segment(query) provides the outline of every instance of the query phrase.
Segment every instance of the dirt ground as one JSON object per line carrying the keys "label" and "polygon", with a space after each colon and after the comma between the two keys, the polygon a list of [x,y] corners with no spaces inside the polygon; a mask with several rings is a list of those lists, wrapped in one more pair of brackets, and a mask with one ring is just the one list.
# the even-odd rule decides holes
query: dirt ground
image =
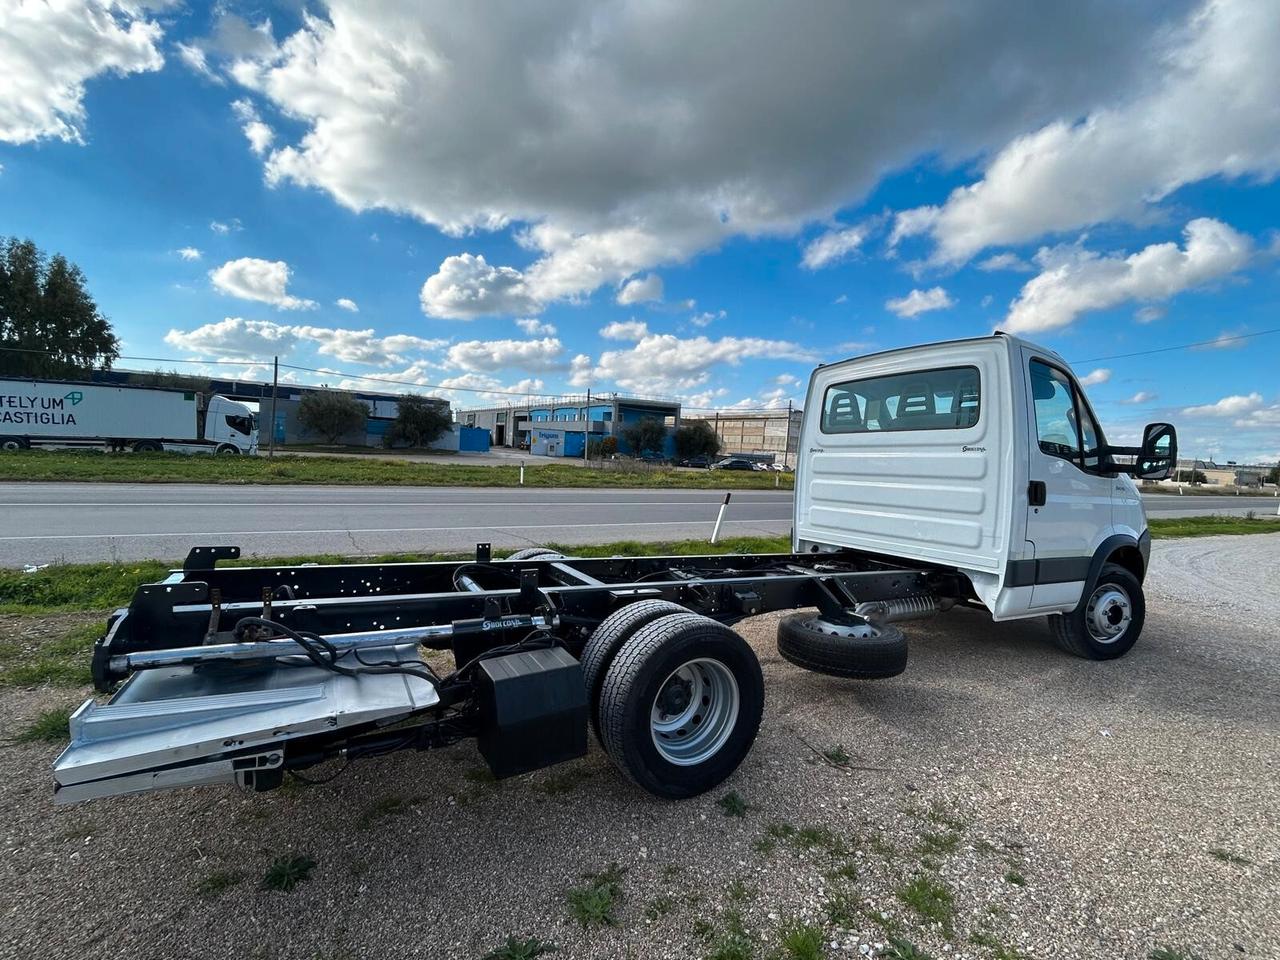
{"label": "dirt ground", "polygon": [[[781,932],[795,921],[821,926],[820,956],[895,956],[890,934],[935,958],[1145,958],[1161,947],[1169,958],[1280,957],[1280,536],[1158,542],[1150,576],[1147,631],[1129,657],[1105,664],[1072,659],[1052,647],[1042,620],[998,625],[969,610],[905,626],[913,645],[907,673],[890,680],[855,683],[804,673],[777,658],[772,616],[740,626],[764,662],[768,699],[761,735],[744,765],[724,787],[687,803],[658,802],[627,784],[597,747],[580,761],[499,783],[488,778],[473,745],[362,762],[331,784],[250,796],[223,787],[54,807],[48,769],[60,745],[3,743],[0,957],[481,958],[511,935],[541,938],[570,958],[783,958]],[[88,691],[0,689],[0,737],[12,738],[42,710],[73,704]],[[568,893],[616,862],[615,925],[583,928],[570,913]],[[289,893],[263,887],[272,859],[295,854],[315,861],[309,877]],[[729,790],[746,802],[744,816],[725,814]]]}

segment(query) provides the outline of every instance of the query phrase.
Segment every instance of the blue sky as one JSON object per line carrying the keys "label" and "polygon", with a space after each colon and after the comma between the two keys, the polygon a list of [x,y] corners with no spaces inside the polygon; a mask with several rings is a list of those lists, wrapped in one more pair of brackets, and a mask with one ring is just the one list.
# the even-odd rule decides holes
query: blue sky
{"label": "blue sky", "polygon": [[[288,372],[301,381],[395,389],[360,376],[400,380],[471,407],[516,394],[615,390],[680,397],[694,407],[760,407],[799,402],[812,364],[872,350],[1009,329],[1056,349],[1077,366],[1113,442],[1133,442],[1143,422],[1167,418],[1178,424],[1184,453],[1238,460],[1280,459],[1279,333],[1280,247],[1280,7],[1264,2],[1086,4],[1059,12],[1012,3],[975,3],[962,16],[948,4],[923,3],[910,24],[889,9],[815,5],[787,14],[780,6],[550,3],[541,7],[399,3],[156,5],[100,2],[22,6],[0,33],[0,73],[22,81],[0,92],[0,233],[27,237],[78,262],[129,353],[198,363],[120,361],[121,367],[203,369],[260,376],[269,357],[327,373]],[[1224,337],[1212,347],[1149,352]]]}

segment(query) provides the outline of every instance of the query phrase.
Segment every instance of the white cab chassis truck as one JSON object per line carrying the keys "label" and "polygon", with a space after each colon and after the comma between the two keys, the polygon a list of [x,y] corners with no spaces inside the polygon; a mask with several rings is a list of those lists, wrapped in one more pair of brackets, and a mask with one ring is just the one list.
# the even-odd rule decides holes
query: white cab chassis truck
{"label": "white cab chassis truck", "polygon": [[36,447],[88,447],[141,452],[166,451],[188,453],[257,454],[257,421],[250,407],[219,395],[156,387],[126,386],[33,379],[0,378],[0,450],[10,451]]}
{"label": "white cab chassis truck", "polygon": [[[217,561],[240,556],[236,546],[197,546],[164,582],[140,586],[128,607],[114,612],[92,655],[95,685],[110,701],[87,700],[70,718],[71,742],[54,765],[55,799],[61,802],[220,782],[258,791],[276,788],[286,775],[404,749],[426,750],[472,736],[496,777],[509,776],[584,755],[590,729],[627,779],[659,797],[684,798],[711,789],[736,769],[753,742],[763,713],[765,685],[758,659],[730,625],[767,610],[798,609],[778,624],[777,649],[793,665],[848,681],[896,676],[906,668],[907,641],[895,623],[964,605],[987,610],[996,620],[1048,615],[1057,645],[1083,658],[1115,659],[1132,647],[1142,628],[1149,535],[1134,478],[1163,478],[1176,464],[1176,433],[1170,424],[1148,424],[1140,447],[1110,446],[1070,368],[1055,353],[1010,336],[995,336],[902,349],[819,367],[810,379],[797,476],[792,553],[679,557],[570,558],[538,547],[495,560],[484,542],[468,562],[221,568]],[[426,648],[451,652],[454,669],[438,670],[423,659]]]}

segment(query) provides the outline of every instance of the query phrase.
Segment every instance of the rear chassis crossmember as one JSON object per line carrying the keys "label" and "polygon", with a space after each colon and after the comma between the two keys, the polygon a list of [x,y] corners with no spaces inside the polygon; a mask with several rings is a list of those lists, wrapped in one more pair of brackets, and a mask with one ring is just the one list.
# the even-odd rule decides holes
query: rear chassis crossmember
{"label": "rear chassis crossmember", "polygon": [[[226,782],[261,791],[279,785],[285,772],[304,769],[336,757],[351,759],[403,749],[424,749],[476,735],[494,740],[493,719],[479,702],[476,664],[536,636],[542,649],[552,644],[561,651],[547,669],[581,671],[575,660],[598,623],[627,602],[653,598],[668,600],[727,625],[764,612],[815,606],[828,615],[846,615],[861,603],[907,599],[969,600],[968,582],[945,568],[913,567],[865,553],[784,554],[492,560],[488,544],[478,544],[474,561],[252,567],[217,565],[239,557],[237,546],[195,547],[179,572],[138,588],[128,608],[115,611],[93,653],[95,688],[115,694],[106,705],[89,700],[71,718],[72,743],[55,764],[56,799],[63,802],[177,786]],[[316,635],[360,662],[402,666],[407,672],[346,676],[319,668],[289,636],[254,624],[250,619],[269,621],[299,634]],[[458,671],[441,683],[425,665],[421,654],[428,649],[450,651]]]}

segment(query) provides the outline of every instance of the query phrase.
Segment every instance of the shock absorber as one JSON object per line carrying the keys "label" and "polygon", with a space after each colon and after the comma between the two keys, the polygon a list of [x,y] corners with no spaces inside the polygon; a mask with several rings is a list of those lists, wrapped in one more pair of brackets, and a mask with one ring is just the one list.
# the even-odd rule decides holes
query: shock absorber
{"label": "shock absorber", "polygon": [[918,593],[885,600],[861,602],[857,605],[854,612],[859,616],[871,621],[881,623],[926,618],[950,609],[955,603],[954,598],[939,598],[928,594]]}

